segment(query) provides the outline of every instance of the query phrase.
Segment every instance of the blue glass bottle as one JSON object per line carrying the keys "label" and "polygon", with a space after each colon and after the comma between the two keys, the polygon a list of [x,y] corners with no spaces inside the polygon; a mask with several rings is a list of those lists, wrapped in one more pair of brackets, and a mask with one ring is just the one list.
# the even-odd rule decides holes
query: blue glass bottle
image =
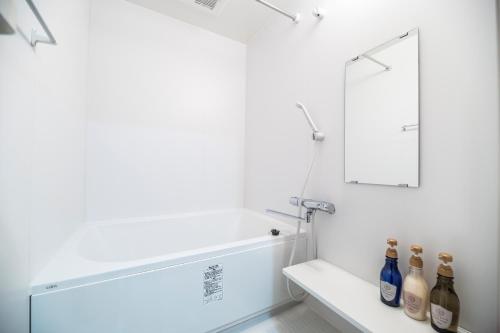
{"label": "blue glass bottle", "polygon": [[402,277],[397,264],[398,255],[395,247],[397,244],[397,240],[393,239],[388,239],[386,243],[390,245],[386,252],[386,262],[380,274],[380,297],[382,302],[387,305],[393,307],[399,307],[402,287]]}

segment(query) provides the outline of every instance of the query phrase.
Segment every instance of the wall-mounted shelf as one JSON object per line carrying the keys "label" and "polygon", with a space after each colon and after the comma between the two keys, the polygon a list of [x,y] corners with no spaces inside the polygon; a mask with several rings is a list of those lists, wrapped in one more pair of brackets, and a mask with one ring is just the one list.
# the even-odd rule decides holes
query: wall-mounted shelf
{"label": "wall-mounted shelf", "polygon": [[[414,320],[406,316],[402,308],[392,308],[385,305],[379,300],[379,288],[361,279],[338,267],[321,260],[314,260],[282,269],[283,274],[306,291],[355,327],[364,332],[383,333],[435,333],[430,324],[429,320],[423,322]],[[468,331],[461,329],[460,333],[467,333]]]}

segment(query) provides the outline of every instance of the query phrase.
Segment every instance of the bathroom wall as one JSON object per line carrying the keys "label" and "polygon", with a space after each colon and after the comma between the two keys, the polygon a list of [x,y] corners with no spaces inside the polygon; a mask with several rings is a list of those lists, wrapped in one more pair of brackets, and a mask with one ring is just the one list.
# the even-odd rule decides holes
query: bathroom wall
{"label": "bathroom wall", "polygon": [[[375,284],[384,261],[385,241],[389,235],[400,240],[401,268],[406,270],[409,244],[416,243],[423,245],[427,281],[434,285],[438,251],[447,250],[455,256],[456,288],[462,303],[461,326],[476,332],[497,332],[498,257],[499,97],[495,0],[470,1],[466,0],[383,0],[315,1],[326,9],[328,15],[321,22],[311,16],[311,1],[295,0],[297,7],[304,15],[304,20],[296,25],[280,16],[253,38],[248,45],[248,75],[246,129],[245,206],[258,211],[269,208],[295,212],[288,204],[288,197],[299,193],[313,149],[309,129],[301,114],[294,106],[296,99],[304,102],[327,137],[319,148],[319,155],[307,196],[332,201],[338,206],[334,217],[317,216],[319,256]],[[347,60],[414,27],[420,27],[421,104],[421,188],[412,189],[367,185],[344,184],[343,109],[344,65]]]}
{"label": "bathroom wall", "polygon": [[239,43],[122,0],[93,0],[91,19],[89,73],[89,100],[87,138],[87,220],[157,215],[243,206],[244,123],[246,71],[246,46]]}
{"label": "bathroom wall", "polygon": [[[64,1],[50,0],[38,0],[36,4],[58,41],[58,46],[40,44],[33,50],[21,33],[0,37],[0,245],[0,332],[29,332],[29,284],[31,279],[49,259],[75,227],[84,220],[84,150],[86,81],[85,77],[88,37],[89,2],[85,0]],[[23,1],[16,1],[18,30],[28,35],[32,27],[38,28],[32,13]]]}

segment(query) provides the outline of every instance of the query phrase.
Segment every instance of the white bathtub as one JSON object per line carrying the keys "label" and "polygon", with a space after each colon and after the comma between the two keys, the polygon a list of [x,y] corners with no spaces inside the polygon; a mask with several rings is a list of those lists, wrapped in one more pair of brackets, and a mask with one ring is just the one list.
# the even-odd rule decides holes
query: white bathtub
{"label": "white bathtub", "polygon": [[[296,231],[292,226],[266,216],[246,210],[229,210],[225,211],[181,215],[157,218],[88,223],[76,232],[32,284],[31,309],[32,333],[151,333],[155,332],[190,333],[216,331],[285,303],[289,300],[281,270],[286,265]],[[306,240],[304,232],[300,236],[298,261],[305,257]],[[272,236],[269,231],[274,228],[280,230],[280,236]]]}

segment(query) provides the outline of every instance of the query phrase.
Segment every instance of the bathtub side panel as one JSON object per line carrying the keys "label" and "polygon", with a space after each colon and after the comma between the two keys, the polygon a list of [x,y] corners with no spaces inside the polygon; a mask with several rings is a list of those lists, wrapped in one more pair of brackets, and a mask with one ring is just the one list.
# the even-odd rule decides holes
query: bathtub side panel
{"label": "bathtub side panel", "polygon": [[[286,242],[167,268],[60,291],[32,296],[32,333],[82,333],[95,332],[118,333],[161,332],[206,332],[288,300],[284,278],[280,270],[286,265],[292,242]],[[299,248],[305,249],[305,241]]]}

